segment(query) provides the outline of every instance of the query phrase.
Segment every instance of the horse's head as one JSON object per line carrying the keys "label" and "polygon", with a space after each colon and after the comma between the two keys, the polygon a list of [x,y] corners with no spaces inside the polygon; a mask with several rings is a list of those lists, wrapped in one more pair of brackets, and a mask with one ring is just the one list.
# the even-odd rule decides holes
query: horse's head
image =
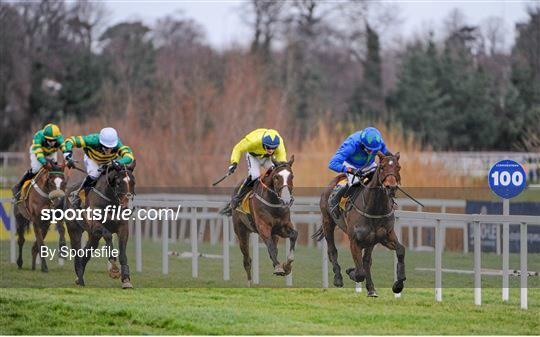
{"label": "horse's head", "polygon": [[268,177],[269,185],[283,204],[287,205],[291,204],[293,199],[292,194],[294,185],[293,184],[293,178],[292,165],[294,161],[294,154],[288,162],[279,162],[272,160],[274,165],[272,169],[267,172]]}
{"label": "horse's head", "polygon": [[43,186],[44,190],[48,192],[49,199],[54,201],[59,200],[65,196],[66,180],[64,172],[65,164],[59,165],[52,161],[48,160],[43,167],[46,174],[43,175]]}
{"label": "horse's head", "polygon": [[391,154],[386,156],[380,152],[378,152],[379,162],[379,166],[377,174],[377,183],[388,189],[394,194],[398,186],[401,182],[400,171],[401,167],[399,163],[400,154],[398,152],[394,155]]}
{"label": "horse's head", "polygon": [[129,203],[133,198],[135,194],[135,177],[133,173],[136,164],[135,160],[131,164],[127,165],[112,166],[108,171],[107,178],[108,184],[111,188],[116,198],[122,207],[127,208]]}

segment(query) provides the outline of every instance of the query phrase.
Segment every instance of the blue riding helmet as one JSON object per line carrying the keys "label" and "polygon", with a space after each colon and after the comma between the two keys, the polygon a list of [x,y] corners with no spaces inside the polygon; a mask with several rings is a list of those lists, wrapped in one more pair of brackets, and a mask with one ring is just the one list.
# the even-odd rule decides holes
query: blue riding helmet
{"label": "blue riding helmet", "polygon": [[373,127],[368,127],[362,131],[360,137],[360,144],[370,151],[378,151],[382,149],[383,143],[382,136],[379,130]]}
{"label": "blue riding helmet", "polygon": [[280,144],[280,137],[276,135],[274,135],[273,139],[271,135],[264,135],[262,141],[263,147],[267,149],[276,149]]}

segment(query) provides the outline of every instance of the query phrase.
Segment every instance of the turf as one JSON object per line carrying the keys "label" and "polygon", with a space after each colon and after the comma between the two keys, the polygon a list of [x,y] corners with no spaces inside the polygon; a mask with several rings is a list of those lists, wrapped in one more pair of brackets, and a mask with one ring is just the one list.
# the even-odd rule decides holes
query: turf
{"label": "turf", "polygon": [[[537,334],[540,327],[540,291],[537,277],[529,277],[529,311],[519,310],[519,289],[512,288],[509,304],[500,301],[500,277],[483,276],[482,306],[476,307],[473,302],[472,275],[443,274],[443,303],[434,302],[433,272],[416,272],[414,267],[433,267],[433,253],[406,252],[408,279],[402,297],[395,300],[390,288],[393,276],[393,255],[384,249],[375,250],[373,272],[380,297],[376,299],[367,298],[364,291],[358,294],[353,291],[354,283],[347,279],[345,289],[320,289],[321,279],[320,252],[317,248],[298,247],[294,269],[294,285],[303,288],[284,289],[284,280],[271,274],[272,269],[265,250],[261,249],[261,285],[251,289],[244,288],[245,278],[237,246],[231,247],[231,281],[222,281],[222,260],[201,259],[199,279],[191,278],[191,260],[170,257],[170,275],[161,275],[160,244],[146,241],[143,248],[143,273],[135,273],[132,246],[129,253],[135,290],[122,291],[119,282],[107,277],[103,259],[89,262],[86,280],[87,288],[78,288],[73,285],[74,276],[70,261],[62,268],[54,261],[49,263],[50,273],[29,270],[30,246],[25,247],[25,264],[21,271],[8,262],[8,242],[0,242],[0,334],[269,334],[512,334]],[[447,253],[443,257],[444,268],[472,269],[472,254]],[[483,254],[483,268],[500,268],[500,258],[494,254]],[[350,254],[345,250],[340,250],[340,260],[344,268],[351,265]],[[539,256],[531,255],[528,262],[530,270],[539,270]],[[204,244],[200,250],[206,253],[219,253],[221,248]],[[511,255],[511,268],[519,268],[518,256]],[[186,251],[189,245],[171,245],[171,250]],[[514,287],[519,284],[518,278],[512,277],[511,282]]]}

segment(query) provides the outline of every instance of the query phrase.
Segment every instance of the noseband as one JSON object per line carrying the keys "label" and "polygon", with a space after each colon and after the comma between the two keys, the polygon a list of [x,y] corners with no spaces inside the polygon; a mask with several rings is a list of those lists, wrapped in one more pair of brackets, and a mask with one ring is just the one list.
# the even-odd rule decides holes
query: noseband
{"label": "noseband", "polygon": [[[255,192],[254,195],[257,199],[267,206],[277,208],[290,208],[294,202],[294,198],[291,192],[291,200],[287,203],[281,198],[280,194],[283,189],[286,185],[281,186],[277,191],[273,188],[264,183],[262,175],[259,179],[259,183],[263,190],[265,189],[275,196],[280,202],[279,204],[272,203],[266,200],[259,194]],[[287,166],[285,165],[280,165],[275,167],[274,167],[271,173],[265,176],[269,176],[272,181],[273,186],[273,178],[279,168]]]}

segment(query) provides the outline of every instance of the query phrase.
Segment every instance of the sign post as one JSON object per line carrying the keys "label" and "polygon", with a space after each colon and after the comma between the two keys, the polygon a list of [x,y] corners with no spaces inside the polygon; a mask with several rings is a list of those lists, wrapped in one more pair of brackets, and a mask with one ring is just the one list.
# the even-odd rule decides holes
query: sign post
{"label": "sign post", "polygon": [[[491,190],[503,200],[503,215],[510,215],[510,199],[520,194],[526,186],[526,174],[522,166],[518,163],[512,160],[502,160],[493,165],[488,175],[488,182]],[[502,282],[502,301],[508,301],[509,297],[509,223],[503,223],[502,248],[502,269],[503,273]],[[520,245],[527,245],[526,238],[525,242],[521,242]]]}

